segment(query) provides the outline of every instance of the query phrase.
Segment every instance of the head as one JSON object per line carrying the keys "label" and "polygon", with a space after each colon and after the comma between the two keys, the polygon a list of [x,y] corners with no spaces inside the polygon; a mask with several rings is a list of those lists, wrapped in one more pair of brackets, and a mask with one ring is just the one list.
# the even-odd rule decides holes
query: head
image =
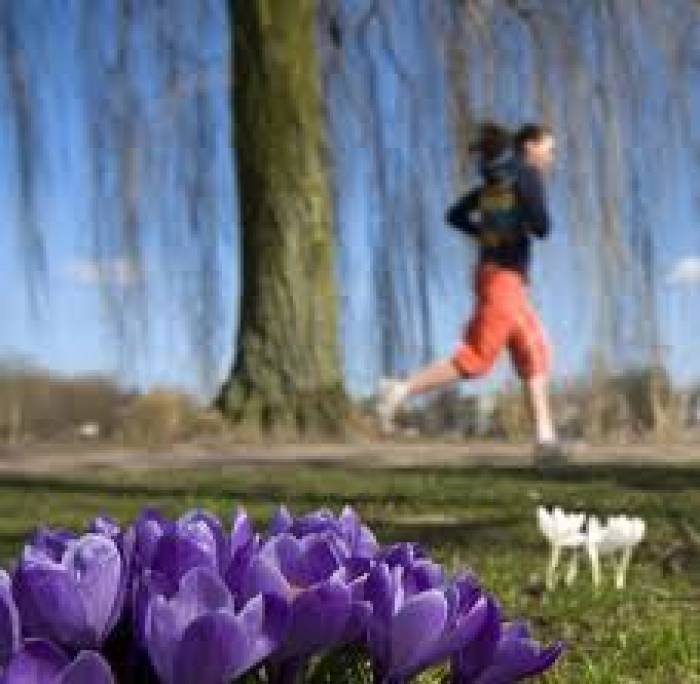
{"label": "head", "polygon": [[513,137],[510,131],[506,128],[498,124],[491,122],[485,122],[479,125],[477,138],[475,142],[471,144],[469,148],[470,152],[475,153],[480,155],[482,163],[488,163],[497,159],[506,152],[512,149],[513,145]]}
{"label": "head", "polygon": [[543,173],[548,173],[552,168],[554,162],[555,148],[555,142],[553,134],[550,128],[544,125],[530,123],[521,127],[515,136],[514,145],[517,154],[529,164],[537,168]]}

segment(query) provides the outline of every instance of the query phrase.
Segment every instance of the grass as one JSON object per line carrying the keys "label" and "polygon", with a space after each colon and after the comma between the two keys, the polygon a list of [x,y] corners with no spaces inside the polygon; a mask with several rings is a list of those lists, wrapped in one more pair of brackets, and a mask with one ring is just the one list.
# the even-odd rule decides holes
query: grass
{"label": "grass", "polygon": [[[323,505],[339,509],[345,502],[354,505],[379,534],[381,541],[412,540],[419,541],[451,569],[472,567],[500,599],[508,615],[528,618],[539,640],[563,638],[571,644],[566,657],[546,681],[554,683],[671,684],[700,684],[700,555],[690,555],[682,573],[664,575],[661,561],[672,544],[681,538],[677,523],[682,520],[700,530],[700,468],[650,468],[576,467],[541,476],[527,470],[453,469],[370,470],[335,466],[287,466],[282,465],[148,473],[97,472],[58,476],[0,478],[0,557],[5,565],[17,554],[26,535],[38,523],[79,529],[96,513],[107,512],[125,522],[133,518],[143,505],[152,504],[173,515],[198,505],[228,517],[236,505],[243,504],[261,525],[279,502],[284,502],[297,514]],[[648,522],[647,538],[634,557],[625,592],[613,590],[609,570],[604,587],[595,593],[583,563],[576,585],[549,594],[540,590],[548,551],[536,528],[533,512],[537,504],[558,504],[601,514],[627,512],[643,516]]]}

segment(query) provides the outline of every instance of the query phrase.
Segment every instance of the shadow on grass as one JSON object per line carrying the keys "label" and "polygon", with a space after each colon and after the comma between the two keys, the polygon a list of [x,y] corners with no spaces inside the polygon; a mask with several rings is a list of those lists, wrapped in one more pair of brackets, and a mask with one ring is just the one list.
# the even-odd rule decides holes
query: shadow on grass
{"label": "shadow on grass", "polygon": [[464,477],[487,474],[496,483],[500,480],[520,481],[529,483],[548,482],[566,484],[590,484],[608,482],[623,488],[662,493],[695,489],[700,489],[700,466],[655,465],[617,465],[607,464],[576,465],[546,469],[498,467],[494,468],[474,467],[454,468],[418,467],[387,470],[382,472],[409,473],[416,475],[449,477],[450,473]]}
{"label": "shadow on grass", "polygon": [[386,543],[402,541],[418,541],[423,546],[429,549],[449,547],[458,547],[463,550],[467,551],[473,548],[482,549],[489,546],[500,545],[507,541],[510,545],[517,536],[515,530],[522,522],[521,517],[513,515],[470,521],[458,521],[412,522],[409,517],[406,522],[376,518],[368,521],[372,528],[380,532],[382,541]]}
{"label": "shadow on grass", "polygon": [[[415,501],[416,495],[391,492],[383,493],[360,493],[344,494],[337,492],[320,493],[295,489],[295,482],[289,478],[280,479],[280,484],[253,484],[236,486],[225,482],[195,482],[191,484],[166,485],[65,478],[64,477],[31,476],[0,477],[0,495],[28,495],[35,493],[72,496],[79,495],[96,495],[137,500],[167,500],[185,497],[197,497],[238,502],[284,503],[291,507],[296,503],[308,506],[326,506],[337,507],[346,504],[407,504]],[[446,499],[436,497],[432,500],[426,498],[425,503],[445,505]]]}
{"label": "shadow on grass", "polygon": [[[488,479],[496,492],[500,483],[520,482],[524,484],[557,483],[568,485],[602,484],[607,483],[626,489],[654,493],[671,493],[700,488],[700,467],[666,466],[577,465],[542,471],[527,468],[443,467],[423,467],[378,469],[325,463],[312,466],[272,466],[265,464],[256,469],[256,474],[269,473],[270,477],[266,483],[248,482],[249,476],[245,473],[238,474],[235,467],[217,471],[205,469],[168,473],[157,471],[145,474],[143,481],[118,480],[119,475],[66,477],[54,475],[0,475],[0,492],[19,495],[37,493],[73,495],[99,495],[123,498],[155,500],[197,496],[207,498],[257,502],[296,502],[312,506],[352,504],[413,504],[419,501],[422,507],[458,505],[464,501],[464,492],[409,487],[406,492],[397,491],[397,484],[406,477],[430,478],[433,482],[458,478],[467,481]],[[375,485],[382,480],[386,480],[388,491],[341,492],[338,480],[332,483],[336,491],[321,492],[305,490],[305,483],[294,480],[294,475],[318,474],[320,470],[337,475],[346,475],[357,483],[365,479]]]}

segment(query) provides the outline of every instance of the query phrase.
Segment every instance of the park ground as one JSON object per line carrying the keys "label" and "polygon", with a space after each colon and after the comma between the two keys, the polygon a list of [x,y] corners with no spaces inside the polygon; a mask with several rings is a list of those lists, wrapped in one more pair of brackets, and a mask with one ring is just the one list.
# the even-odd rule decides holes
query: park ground
{"label": "park ground", "polygon": [[[227,518],[241,504],[262,525],[281,501],[297,514],[325,506],[338,510],[346,503],[355,507],[383,541],[418,541],[451,570],[472,568],[501,601],[509,616],[527,618],[540,640],[564,639],[569,645],[566,656],[546,681],[559,683],[662,684],[692,684],[700,681],[700,537],[700,464],[691,448],[583,449],[575,453],[572,466],[540,473],[529,466],[529,455],[523,447],[372,444],[351,446],[240,447],[222,451],[184,447],[148,452],[37,447],[33,450],[6,450],[0,456],[0,557],[4,566],[19,552],[26,535],[38,524],[81,529],[92,516],[105,512],[126,523],[147,503],[174,515],[193,507],[203,507]],[[537,505],[555,505],[605,515],[623,512],[644,517],[649,534],[634,556],[625,591],[614,590],[608,567],[603,587],[595,592],[584,564],[573,587],[544,592],[543,579],[548,550],[534,523]],[[439,681],[436,674],[425,681]]]}

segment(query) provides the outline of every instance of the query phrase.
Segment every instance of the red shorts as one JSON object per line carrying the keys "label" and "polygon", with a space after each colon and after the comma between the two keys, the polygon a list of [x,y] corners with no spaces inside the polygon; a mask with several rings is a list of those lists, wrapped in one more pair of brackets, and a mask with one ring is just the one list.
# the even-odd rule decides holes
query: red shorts
{"label": "red shorts", "polygon": [[453,361],[463,376],[468,378],[482,376],[490,370],[504,346],[508,348],[514,366],[519,376],[525,379],[549,373],[551,365],[551,351],[543,328],[530,302],[526,284],[522,276],[514,271],[489,264],[483,264],[478,268],[476,276],[476,290],[477,302],[475,312],[465,331],[465,339],[454,354]]}

